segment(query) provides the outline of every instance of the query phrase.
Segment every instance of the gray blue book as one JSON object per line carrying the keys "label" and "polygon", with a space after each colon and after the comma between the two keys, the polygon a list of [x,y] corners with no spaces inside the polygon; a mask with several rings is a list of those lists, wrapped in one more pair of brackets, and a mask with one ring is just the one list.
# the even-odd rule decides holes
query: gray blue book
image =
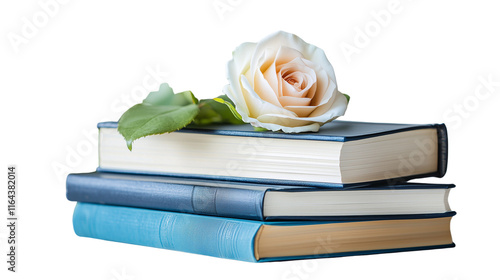
{"label": "gray blue book", "polygon": [[374,185],[370,187],[356,188],[317,188],[282,185],[258,184],[161,176],[98,172],[71,174],[67,177],[67,198],[72,201],[135,207],[186,213],[256,220],[350,220],[407,218],[416,217],[431,217],[444,214],[451,211],[448,201],[449,192],[455,186],[451,184],[437,184],[403,183],[395,185]]}

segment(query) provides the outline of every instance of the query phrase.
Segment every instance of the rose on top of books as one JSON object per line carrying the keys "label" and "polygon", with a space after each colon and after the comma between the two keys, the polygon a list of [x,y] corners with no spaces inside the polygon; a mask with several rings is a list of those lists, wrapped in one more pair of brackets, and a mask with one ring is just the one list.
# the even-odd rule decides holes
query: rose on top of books
{"label": "rose on top of books", "polygon": [[130,150],[135,139],[151,135],[173,132],[193,123],[197,125],[220,123],[240,124],[249,123],[259,130],[281,131],[286,133],[315,132],[319,130],[320,126],[344,114],[350,97],[339,92],[333,69],[322,49],[305,42],[295,35],[281,31],[270,35],[258,43],[242,43],[233,53],[233,58],[227,65],[229,84],[223,88],[224,95],[211,99],[198,100],[189,90],[175,94],[168,84],[162,84],[158,91],[150,93],[144,101],[128,109],[121,117],[118,123],[118,130],[124,137]]}
{"label": "rose on top of books", "polygon": [[321,125],[343,115],[347,107],[347,98],[338,91],[336,80],[333,68],[322,50],[305,42],[296,35],[280,31],[265,38],[258,43],[242,43],[233,53],[233,58],[227,65],[229,84],[224,88],[224,92],[234,103],[237,111],[245,122],[270,130],[291,133],[311,131],[318,131]]}

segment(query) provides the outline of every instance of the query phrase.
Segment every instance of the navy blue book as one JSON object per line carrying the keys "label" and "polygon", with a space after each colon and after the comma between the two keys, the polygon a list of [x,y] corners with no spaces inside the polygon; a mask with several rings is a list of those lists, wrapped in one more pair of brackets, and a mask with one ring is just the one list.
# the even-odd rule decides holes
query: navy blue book
{"label": "navy blue book", "polygon": [[252,126],[248,125],[189,126],[176,132],[142,138],[136,141],[132,151],[128,150],[124,138],[117,132],[117,122],[105,122],[99,124],[99,171],[162,175],[207,179],[272,184],[280,184],[315,187],[344,187],[368,185],[375,182],[393,184],[413,178],[434,176],[441,177],[445,174],[447,165],[447,134],[444,124],[431,124],[423,125],[334,121],[325,125],[316,133],[289,134],[269,131],[254,131]]}
{"label": "navy blue book", "polygon": [[73,217],[74,232],[79,236],[186,252],[251,262],[259,262],[357,255],[454,247],[450,231],[450,220],[454,213],[444,214],[440,217],[412,219],[373,220],[351,222],[324,222],[266,222],[197,215],[138,208],[82,203],[77,203]]}
{"label": "navy blue book", "polygon": [[67,177],[67,198],[72,201],[125,206],[207,215],[258,220],[348,220],[385,219],[438,216],[451,211],[448,202],[449,191],[455,185],[447,184],[429,184],[407,183],[389,186],[376,186],[360,188],[338,189],[317,188],[279,185],[257,184],[146,175],[99,172],[71,174]]}

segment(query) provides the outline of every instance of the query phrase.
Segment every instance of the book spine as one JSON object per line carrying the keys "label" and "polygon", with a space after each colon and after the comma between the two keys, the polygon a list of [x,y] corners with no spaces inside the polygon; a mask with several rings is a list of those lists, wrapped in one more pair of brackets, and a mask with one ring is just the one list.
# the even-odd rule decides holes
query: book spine
{"label": "book spine", "polygon": [[119,179],[106,179],[95,176],[71,174],[66,178],[67,200],[83,202],[127,206],[197,214],[238,218],[258,220],[263,220],[263,202],[265,190],[254,190],[225,187],[212,187],[165,183],[163,182],[129,180]]}
{"label": "book spine", "polygon": [[75,233],[79,236],[118,242],[166,249],[252,262],[256,262],[254,254],[254,238],[261,225],[259,222],[177,213],[145,209],[83,203],[77,203],[73,217],[73,225]]}
{"label": "book spine", "polygon": [[448,157],[448,138],[446,126],[443,124],[438,124],[436,125],[438,136],[438,166],[437,177],[443,177],[445,174],[447,169]]}

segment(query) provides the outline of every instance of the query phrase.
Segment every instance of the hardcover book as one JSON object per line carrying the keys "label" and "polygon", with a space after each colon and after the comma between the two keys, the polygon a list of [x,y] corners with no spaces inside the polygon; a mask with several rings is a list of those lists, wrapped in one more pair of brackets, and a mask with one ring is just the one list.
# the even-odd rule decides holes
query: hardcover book
{"label": "hardcover book", "polygon": [[74,231],[79,236],[200,254],[217,257],[253,262],[260,262],[297,259],[331,257],[452,247],[454,246],[450,231],[450,220],[454,213],[445,213],[441,217],[427,218],[359,221],[353,222],[332,221],[324,222],[264,222],[179,213],[137,208],[81,203],[77,203],[73,218]]}
{"label": "hardcover book", "polygon": [[169,134],[155,135],[139,139],[135,143],[132,151],[128,150],[124,139],[117,130],[117,122],[105,122],[99,124],[99,170],[132,173],[141,173],[246,182],[325,187],[342,187],[366,185],[375,182],[392,183],[413,178],[433,176],[441,177],[445,174],[447,165],[447,134],[444,124],[429,124],[425,125],[339,121],[334,121],[324,125],[318,133],[289,134],[267,131],[254,131],[250,125],[191,126]]}
{"label": "hardcover book", "polygon": [[339,189],[331,188],[316,188],[280,185],[257,184],[160,176],[94,172],[93,173],[71,174],[67,177],[67,198],[72,201],[127,206],[197,214],[259,220],[329,220],[336,219],[357,220],[420,216],[424,214],[430,217],[451,211],[448,201],[449,190],[455,186],[451,184],[429,184],[407,183],[389,186],[376,186],[360,188]]}

